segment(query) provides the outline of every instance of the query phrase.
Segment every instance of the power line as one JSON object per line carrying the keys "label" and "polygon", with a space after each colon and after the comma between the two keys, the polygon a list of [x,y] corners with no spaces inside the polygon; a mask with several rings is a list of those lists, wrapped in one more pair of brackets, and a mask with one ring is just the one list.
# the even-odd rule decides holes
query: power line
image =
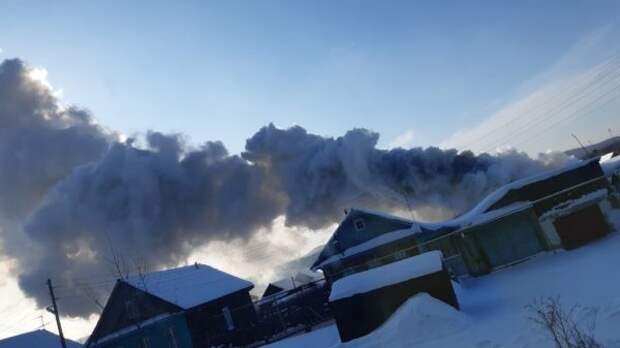
{"label": "power line", "polygon": [[[524,134],[532,134],[529,130],[533,127],[538,126],[548,121],[552,120],[557,116],[563,115],[560,111],[568,110],[567,104],[563,107],[557,109],[550,114],[554,116],[541,119],[534,119],[530,122],[513,131],[510,135],[510,140],[504,139],[504,142],[493,145],[484,149],[485,152],[490,151],[493,147],[502,146],[513,141],[515,137],[518,137]],[[603,98],[618,90],[620,88],[620,84],[616,84],[615,86],[596,96],[594,100],[582,105],[565,115],[561,118],[559,122],[555,122],[554,124],[561,122],[561,120],[568,119],[577,112],[594,105]],[[569,106],[586,97],[591,97],[591,95],[583,94],[575,99],[571,100],[568,106]]]}
{"label": "power line", "polygon": [[[541,104],[531,106],[523,112],[516,115],[509,120],[509,121],[491,129],[477,138],[462,145],[465,148],[476,143],[485,142],[485,139],[490,135],[496,134],[496,132],[506,128],[516,121],[521,119],[520,115],[527,114],[533,111],[539,111],[535,108],[541,109]],[[600,65],[597,70],[599,70],[595,77],[589,82],[585,88],[589,89],[601,81],[597,80],[602,76],[604,79],[607,75],[602,75],[607,73],[604,69],[608,66],[612,66],[614,62],[620,58],[620,54],[616,54]],[[542,106],[549,104],[557,99],[562,100],[566,100],[570,98],[556,93],[552,98],[548,99],[543,102]],[[568,92],[568,93],[583,91],[582,87],[572,86]],[[612,69],[612,72],[619,69]]]}
{"label": "power line", "polygon": [[[531,133],[530,132],[531,136],[520,141],[513,143],[513,145],[517,145],[521,144],[525,141],[530,140],[533,136],[544,132],[558,125],[558,124],[567,120],[574,120],[587,114],[583,112],[584,108],[581,109],[579,109],[563,118],[560,119],[548,126],[537,131],[538,132]],[[592,111],[597,109],[608,105],[612,102],[616,100],[615,98],[611,98],[600,104],[596,104],[592,103],[584,107],[589,107],[594,105],[594,109],[590,111]],[[602,96],[599,96],[598,100],[609,95],[610,93],[615,91],[620,90],[620,85]]]}
{"label": "power line", "polygon": [[[525,112],[517,114],[507,122],[500,125],[478,136],[475,140],[465,143],[470,145],[474,143],[483,144],[488,144],[483,148],[482,152],[487,152],[495,148],[499,142],[506,142],[506,136],[499,136],[498,131],[505,128],[516,121],[525,118],[522,116],[526,115],[530,118],[545,114],[548,116],[539,120],[535,118],[518,127],[515,132],[530,128],[533,123],[539,124],[557,116],[581,100],[597,92],[611,83],[612,85],[616,82],[620,69],[620,65],[615,64],[619,57],[616,53],[613,58],[600,65],[595,75],[582,87],[573,87],[568,91],[569,95],[554,94],[550,99],[546,100],[541,104],[534,105]],[[549,104],[551,100],[561,100],[562,102],[556,105],[552,105],[551,109],[545,110],[545,105]],[[550,117],[547,115],[556,115]],[[491,134],[491,138],[487,137]]]}

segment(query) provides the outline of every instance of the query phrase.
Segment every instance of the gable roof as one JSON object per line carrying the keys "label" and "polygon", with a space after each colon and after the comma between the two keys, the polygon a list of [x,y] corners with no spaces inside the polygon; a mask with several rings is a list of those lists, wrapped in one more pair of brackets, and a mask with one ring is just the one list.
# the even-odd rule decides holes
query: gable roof
{"label": "gable roof", "polygon": [[[32,347],[41,348],[56,348],[60,347],[60,340],[59,336],[46,330],[37,330],[0,340],[0,348],[34,348]],[[82,345],[66,338],[67,348],[80,348]]]}
{"label": "gable roof", "polygon": [[[366,209],[352,208],[346,214],[344,218],[338,226],[336,230],[327,242],[314,263],[312,264],[311,269],[316,269],[328,259],[333,256],[341,254],[351,247],[342,250],[342,248],[339,243],[340,235],[347,232],[348,226],[354,223],[354,221],[360,218],[366,219],[371,218],[381,220],[389,224],[390,228],[386,228],[385,233],[401,230],[408,230],[417,228],[413,221],[402,218],[381,212]],[[360,240],[352,246],[365,243],[369,240]],[[380,238],[382,236],[379,236],[372,239]]]}
{"label": "gable roof", "polygon": [[131,276],[121,281],[163,300],[176,305],[183,309],[188,309],[217,299],[241,290],[248,290],[254,287],[252,283],[206,265],[197,263],[193,265],[139,275]]}

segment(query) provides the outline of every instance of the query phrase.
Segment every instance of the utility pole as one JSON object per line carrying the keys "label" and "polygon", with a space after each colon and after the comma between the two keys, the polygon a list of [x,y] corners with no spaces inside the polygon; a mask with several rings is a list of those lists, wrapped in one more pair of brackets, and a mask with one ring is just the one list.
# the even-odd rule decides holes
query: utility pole
{"label": "utility pole", "polygon": [[62,348],[67,348],[65,340],[62,329],[58,310],[54,293],[51,279],[48,279],[47,282],[52,302],[53,309],[51,310],[55,316],[57,324],[60,340]]}

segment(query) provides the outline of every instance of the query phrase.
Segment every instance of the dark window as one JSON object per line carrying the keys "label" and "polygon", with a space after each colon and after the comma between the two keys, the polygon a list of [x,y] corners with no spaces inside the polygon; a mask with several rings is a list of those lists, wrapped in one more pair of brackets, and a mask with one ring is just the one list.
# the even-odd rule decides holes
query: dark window
{"label": "dark window", "polygon": [[361,219],[358,219],[354,220],[354,225],[356,230],[359,231],[364,230],[365,228],[365,224],[364,220],[360,218]]}

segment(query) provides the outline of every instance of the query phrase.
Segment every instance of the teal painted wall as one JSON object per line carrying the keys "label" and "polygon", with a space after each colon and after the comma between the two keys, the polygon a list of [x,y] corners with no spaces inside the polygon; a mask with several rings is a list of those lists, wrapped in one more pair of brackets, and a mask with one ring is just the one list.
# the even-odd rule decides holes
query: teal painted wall
{"label": "teal painted wall", "polygon": [[488,273],[494,268],[501,267],[526,258],[548,248],[538,221],[531,208],[509,215],[485,224],[472,226],[459,232],[445,237],[427,241],[422,233],[418,241],[418,246],[421,251],[439,250],[443,252],[445,263],[455,275],[463,275],[468,273],[472,275],[479,275]]}
{"label": "teal painted wall", "polygon": [[[142,342],[145,337],[149,342],[149,348],[192,348],[192,342],[186,322],[185,318],[183,314],[176,314],[145,326],[139,329],[98,345],[90,346],[98,348],[143,348]],[[173,344],[170,329],[174,334],[174,338],[176,342],[176,346]]]}
{"label": "teal painted wall", "polygon": [[490,265],[492,268],[503,266],[511,263],[531,256],[545,249],[539,227],[537,222],[528,210],[502,218],[492,223],[475,227],[465,233],[475,237],[475,239]]}

